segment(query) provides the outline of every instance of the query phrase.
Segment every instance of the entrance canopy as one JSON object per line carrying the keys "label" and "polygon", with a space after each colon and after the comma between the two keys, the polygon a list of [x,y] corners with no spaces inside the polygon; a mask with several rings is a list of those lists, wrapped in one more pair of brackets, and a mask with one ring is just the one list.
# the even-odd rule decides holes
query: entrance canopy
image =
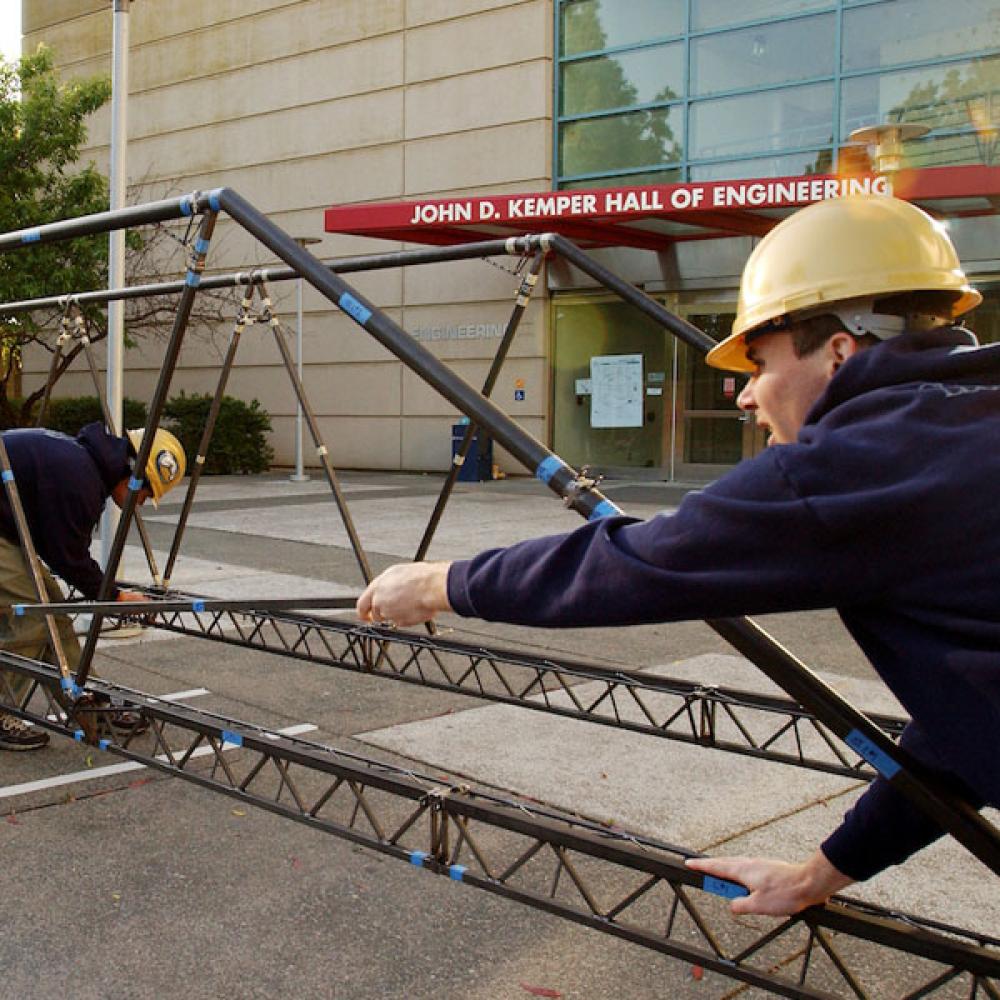
{"label": "entrance canopy", "polygon": [[557,232],[584,246],[621,246],[663,251],[678,241],[762,235],[793,210],[807,203],[861,193],[906,197],[941,219],[1000,213],[1000,167],[960,166],[839,177],[819,175],[687,183],[651,186],[569,190],[331,206],[325,213],[325,231],[427,244],[448,245],[542,232]]}

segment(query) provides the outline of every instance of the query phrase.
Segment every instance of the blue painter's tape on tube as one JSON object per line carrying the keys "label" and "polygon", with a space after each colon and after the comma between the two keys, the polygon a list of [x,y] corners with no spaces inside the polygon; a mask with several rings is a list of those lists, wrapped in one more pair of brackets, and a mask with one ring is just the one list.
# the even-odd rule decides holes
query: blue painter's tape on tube
{"label": "blue painter's tape on tube", "polygon": [[411,864],[418,867],[422,867],[425,859],[430,855],[426,852],[415,850],[410,853],[409,859]]}
{"label": "blue painter's tape on tube", "polygon": [[183,215],[188,216],[193,215],[194,209],[193,199],[191,195],[186,195],[181,199],[179,208]]}
{"label": "blue painter's tape on tube", "polygon": [[202,254],[207,253],[210,246],[210,241],[207,239],[199,237],[195,242],[194,246],[197,253]]}
{"label": "blue painter's tape on tube", "polygon": [[138,492],[144,485],[144,480],[134,477],[129,478],[128,487],[131,492]]}
{"label": "blue painter's tape on tube", "polygon": [[748,896],[750,892],[741,884],[705,875],[702,888],[708,892],[729,899],[733,899]]}
{"label": "blue painter's tape on tube", "polygon": [[600,519],[605,517],[614,516],[622,512],[616,506],[608,500],[602,500],[594,509],[588,517],[589,521]]}
{"label": "blue painter's tape on tube", "polygon": [[863,758],[874,766],[879,773],[889,780],[900,770],[900,764],[878,747],[873,741],[857,730],[853,730],[845,737],[845,742]]}
{"label": "blue painter's tape on tube", "polygon": [[25,612],[25,605],[21,604],[14,604],[12,606],[15,616],[23,616]]}
{"label": "blue painter's tape on tube", "polygon": [[12,482],[15,480],[15,476],[13,470],[4,470],[0,476],[4,482]]}
{"label": "blue painter's tape on tube", "polygon": [[104,750],[108,750],[112,745],[110,740],[105,738],[99,739],[99,749]]}
{"label": "blue painter's tape on tube", "polygon": [[467,870],[467,867],[462,865],[451,865],[448,870],[449,878],[456,881],[462,881]]}
{"label": "blue painter's tape on tube", "polygon": [[185,280],[185,284],[189,287],[198,287],[202,277],[196,272],[189,270],[186,275]]}
{"label": "blue painter's tape on tube", "polygon": [[192,607],[195,612],[205,612],[205,604],[203,600],[196,600],[192,602]]}
{"label": "blue painter's tape on tube", "polygon": [[213,189],[209,194],[209,205],[212,210],[218,212],[221,206],[220,199],[220,194],[222,189]]}
{"label": "blue painter's tape on tube", "polygon": [[359,323],[363,325],[369,320],[372,314],[363,304],[350,294],[345,292],[340,297],[338,301],[339,307]]}
{"label": "blue painter's tape on tube", "polygon": [[223,742],[232,744],[238,747],[243,745],[243,737],[238,733],[228,730],[223,730],[221,734]]}
{"label": "blue painter's tape on tube", "polygon": [[80,729],[76,729],[73,734],[74,741],[82,742],[85,736],[84,730]]}
{"label": "blue painter's tape on tube", "polygon": [[549,456],[540,463],[535,474],[538,479],[547,484],[553,477],[563,466],[561,461],[554,456]]}
{"label": "blue painter's tape on tube", "polygon": [[23,233],[21,239],[22,243],[28,243],[39,242],[41,239],[41,235],[39,229],[33,229]]}

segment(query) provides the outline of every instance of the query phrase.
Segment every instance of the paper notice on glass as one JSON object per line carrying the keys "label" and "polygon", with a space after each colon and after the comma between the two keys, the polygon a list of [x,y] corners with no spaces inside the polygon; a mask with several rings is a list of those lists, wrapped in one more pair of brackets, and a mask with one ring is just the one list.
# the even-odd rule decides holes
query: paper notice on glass
{"label": "paper notice on glass", "polygon": [[591,358],[591,426],[597,428],[626,427],[641,427],[643,423],[643,356],[639,354],[597,356]]}

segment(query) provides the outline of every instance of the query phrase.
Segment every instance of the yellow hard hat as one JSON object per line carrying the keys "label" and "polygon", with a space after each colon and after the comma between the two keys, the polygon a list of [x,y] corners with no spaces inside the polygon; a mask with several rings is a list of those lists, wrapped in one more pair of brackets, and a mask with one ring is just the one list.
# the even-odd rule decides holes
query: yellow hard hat
{"label": "yellow hard hat", "polygon": [[983,297],[969,285],[954,247],[942,224],[911,203],[889,196],[862,195],[813,203],[787,217],[765,236],[751,254],[743,270],[736,317],[730,336],[711,350],[706,357],[707,364],[726,370],[752,372],[753,367],[746,357],[746,334],[775,322],[835,311],[835,304],[874,299],[906,292],[932,291],[953,293],[953,299],[945,309],[945,322],[977,306]]}
{"label": "yellow hard hat", "polygon": [[[175,435],[160,427],[155,433],[153,443],[145,469],[145,478],[151,488],[154,505],[183,479],[186,469],[186,458],[182,445]],[[127,432],[129,440],[138,454],[144,434],[144,429],[132,429]]]}

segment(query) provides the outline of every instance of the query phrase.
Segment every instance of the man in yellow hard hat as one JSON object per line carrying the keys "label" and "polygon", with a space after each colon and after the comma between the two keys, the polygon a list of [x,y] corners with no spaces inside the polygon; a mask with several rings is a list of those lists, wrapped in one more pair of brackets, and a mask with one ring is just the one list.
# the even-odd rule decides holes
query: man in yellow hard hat
{"label": "man in yellow hard hat", "polygon": [[[65,600],[52,574],[58,575],[88,599],[97,597],[104,572],[89,554],[93,533],[109,498],[123,507],[132,479],[141,482],[136,502],[152,498],[155,503],[183,479],[186,463],[183,449],[174,434],[158,428],[146,467],[140,471],[133,468],[144,431],[130,430],[125,438],[111,434],[101,422],[86,425],[75,438],[45,429],[21,429],[4,432],[3,438],[31,537],[40,559],[50,601]],[[37,602],[37,595],[23,555],[6,491],[0,491],[0,649],[35,659],[49,659],[44,619],[12,615],[11,604]],[[40,749],[48,744],[48,735],[0,708],[0,751],[26,751]],[[64,652],[71,666],[75,665],[81,652],[69,618],[57,616],[56,620]],[[28,680],[9,671],[0,673],[0,705],[11,696],[19,701],[28,689]],[[122,601],[143,600],[143,595],[114,587],[109,598]],[[112,720],[123,728],[134,727],[137,719],[130,713],[118,713]]]}
{"label": "man in yellow hard hat", "polygon": [[[536,539],[452,563],[419,563],[392,567],[372,582],[357,604],[360,618],[412,625],[445,610],[492,620],[547,626],[619,625],[835,607],[853,637],[911,716],[901,744],[977,808],[1000,803],[1000,506],[995,497],[1000,471],[1000,344],[983,346],[955,320],[979,302],[944,228],[920,209],[894,198],[872,196],[816,203],[791,215],[762,239],[745,265],[733,334],[708,353],[708,364],[750,376],[737,402],[768,431],[772,445],[704,490],[687,496],[676,513],[642,522],[623,517],[603,517],[567,535]],[[882,778],[877,778],[814,854],[794,863],[755,858],[692,859],[690,867],[746,886],[749,894],[732,902],[734,912],[786,914],[823,901],[843,887],[903,861],[942,834],[939,828]]]}

